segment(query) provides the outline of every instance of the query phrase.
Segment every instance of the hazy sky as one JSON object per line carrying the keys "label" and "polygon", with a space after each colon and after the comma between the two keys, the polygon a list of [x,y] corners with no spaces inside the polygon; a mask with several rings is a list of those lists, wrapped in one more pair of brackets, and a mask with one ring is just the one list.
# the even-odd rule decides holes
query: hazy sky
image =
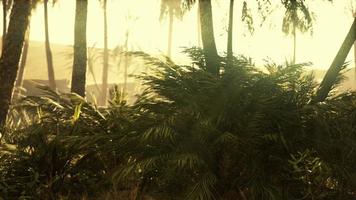
{"label": "hazy sky", "polygon": [[[124,44],[125,38],[125,31],[130,30],[129,42],[133,50],[142,50],[154,53],[165,53],[167,48],[168,26],[167,20],[159,22],[159,0],[108,0],[109,30],[109,42],[111,47]],[[317,0],[311,0],[310,9],[316,12],[316,18],[313,35],[307,34],[303,35],[299,33],[297,39],[297,62],[313,62],[315,67],[328,68],[351,25],[353,19],[349,8],[350,2],[355,3],[356,0],[336,0],[333,4]],[[237,0],[235,4],[235,14],[234,51],[250,56],[259,62],[268,57],[278,62],[282,62],[290,59],[292,51],[292,38],[281,33],[281,26],[284,9],[280,7],[271,15],[263,27],[257,26],[254,35],[250,36],[241,20],[241,1]],[[73,35],[75,4],[75,0],[62,0],[50,10],[50,39],[52,43],[73,44]],[[180,21],[176,20],[174,26],[173,56],[177,60],[181,60],[180,47],[198,45],[197,32],[197,8],[195,7]],[[89,0],[88,32],[88,45],[102,46],[103,30],[103,14],[98,0]],[[226,48],[226,31],[229,0],[215,0],[213,6],[214,22],[216,39],[219,52],[224,52]],[[44,39],[43,16],[43,8],[41,4],[33,14],[31,26],[31,39],[40,41]],[[349,55],[348,60],[353,62],[353,56]],[[255,1],[249,1],[252,6]]]}

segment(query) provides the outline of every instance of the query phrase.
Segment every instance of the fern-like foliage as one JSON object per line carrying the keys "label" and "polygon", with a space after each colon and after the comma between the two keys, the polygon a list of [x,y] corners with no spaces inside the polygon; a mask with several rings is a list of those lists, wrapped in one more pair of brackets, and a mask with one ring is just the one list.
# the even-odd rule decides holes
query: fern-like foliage
{"label": "fern-like foliage", "polygon": [[241,57],[235,58],[232,65],[224,66],[219,76],[215,76],[207,71],[202,51],[196,47],[183,50],[192,60],[192,65],[177,65],[168,58],[157,58],[141,52],[130,52],[131,56],[142,59],[150,71],[139,76],[146,88],[134,104],[128,104],[118,90],[112,90],[112,97],[107,108],[99,108],[74,94],[58,94],[43,87],[45,95],[40,97],[26,97],[13,107],[8,123],[8,131],[1,146],[0,195],[34,199],[57,199],[62,196],[71,196],[75,199],[84,194],[100,200],[100,191],[130,191],[131,196],[142,197],[149,194],[157,199],[187,199],[198,200],[231,199],[273,200],[292,199],[355,199],[355,146],[356,99],[352,92],[331,96],[323,103],[309,105],[317,87],[312,74],[308,74],[302,69],[309,64],[279,65],[267,61],[263,69],[258,68],[247,58]]}

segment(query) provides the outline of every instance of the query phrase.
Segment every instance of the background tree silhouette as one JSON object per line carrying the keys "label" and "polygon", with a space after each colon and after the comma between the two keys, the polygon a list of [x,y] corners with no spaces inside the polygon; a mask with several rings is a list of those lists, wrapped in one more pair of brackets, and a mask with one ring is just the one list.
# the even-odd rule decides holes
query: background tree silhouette
{"label": "background tree silhouette", "polygon": [[[49,32],[49,28],[48,9],[48,4],[49,0],[45,0],[43,1],[44,7],[44,21],[45,39],[45,43],[46,55],[47,65],[48,75],[49,85],[52,90],[56,90],[56,82],[54,68],[53,61],[53,57],[50,45]],[[55,4],[57,0],[53,0],[52,3]]]}
{"label": "background tree silhouette", "polygon": [[228,32],[227,49],[227,65],[230,66],[231,66],[233,62],[232,63],[233,57],[233,28],[234,8],[234,0],[230,0],[229,13],[229,17]]}
{"label": "background tree silhouette", "polygon": [[283,20],[282,27],[282,31],[287,34],[291,34],[293,37],[293,51],[292,63],[296,63],[297,34],[297,30],[303,33],[308,32],[308,31],[312,33],[313,23],[313,14],[308,8],[305,1],[303,0],[282,0],[281,2],[285,9],[285,14]]}
{"label": "background tree silhouette", "polygon": [[101,105],[106,105],[108,90],[108,79],[109,63],[109,59],[108,40],[108,33],[107,14],[107,0],[101,0],[103,12],[103,24],[104,36],[103,40],[104,42],[103,59],[102,84],[101,93],[101,97],[99,103]]}
{"label": "background tree silhouette", "polygon": [[173,38],[173,32],[174,17],[179,18],[177,19],[182,19],[183,13],[183,11],[181,5],[182,4],[181,0],[161,0],[160,19],[161,20],[162,20],[168,16],[169,20],[168,40],[167,47],[167,56],[170,57],[171,57],[172,46]]}

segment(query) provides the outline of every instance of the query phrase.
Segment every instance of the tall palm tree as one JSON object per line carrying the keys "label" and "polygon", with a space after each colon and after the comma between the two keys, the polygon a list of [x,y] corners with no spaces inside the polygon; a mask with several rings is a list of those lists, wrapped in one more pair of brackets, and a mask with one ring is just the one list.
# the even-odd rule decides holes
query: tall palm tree
{"label": "tall palm tree", "polygon": [[[18,73],[15,85],[16,88],[18,88],[22,87],[24,74],[26,64],[27,60],[27,59],[29,44],[30,28],[30,24],[29,24],[26,32],[24,44],[21,56],[21,60],[20,61]],[[20,95],[20,91],[18,91],[19,93]]]}
{"label": "tall palm tree", "polygon": [[85,97],[86,76],[87,56],[86,28],[87,22],[88,0],[76,0],[75,28],[74,32],[74,53],[73,66],[71,86],[71,92],[76,93],[81,96]]}
{"label": "tall palm tree", "polygon": [[[356,40],[354,43],[354,62],[355,70],[354,68],[355,72],[355,81],[356,79]],[[356,11],[354,11],[353,16],[355,20],[356,18]]]}
{"label": "tall palm tree", "polygon": [[[27,62],[28,52],[29,47],[30,39],[29,40],[31,29],[30,24],[29,22],[28,27],[26,32],[24,44],[21,56],[19,67],[17,77],[15,84],[15,87],[18,89],[16,95],[19,96],[21,95],[21,90],[18,88],[22,87],[23,83],[24,76],[25,72],[25,67]],[[39,3],[42,1],[38,0],[34,0],[33,3],[32,9],[36,9],[38,4]],[[46,16],[45,18],[45,27],[47,23],[47,27],[48,25],[48,20],[46,23]],[[57,0],[53,0],[53,3],[57,2],[55,1]],[[8,0],[8,2],[9,2],[11,3],[12,2]],[[12,7],[9,5],[8,5],[8,6]],[[45,1],[44,3],[46,3]]]}
{"label": "tall palm tree", "polygon": [[[54,73],[53,66],[52,55],[49,44],[50,44],[48,35],[48,13],[47,8],[48,0],[44,0],[44,7],[47,7],[44,9],[45,29],[45,42],[46,48],[47,62],[50,61],[50,64],[48,64],[48,68],[49,84],[50,87],[53,91],[55,88],[55,83],[53,87],[54,77]],[[18,73],[15,85],[16,89],[22,87],[24,76],[25,68],[27,61],[28,52],[29,46],[29,40],[31,29],[29,23],[26,33],[23,50],[22,51],[19,67]],[[32,8],[35,9],[37,5],[42,1],[39,0],[35,0],[34,2],[33,0],[33,4]],[[17,90],[17,95],[21,95],[21,90]],[[53,5],[58,0],[52,0]],[[50,56],[50,58],[47,57]]]}
{"label": "tall palm tree", "polygon": [[12,8],[8,30],[4,45],[2,54],[0,60],[0,121],[0,125],[4,125],[12,97],[14,85],[16,79],[18,68],[26,32],[29,22],[29,17],[31,13],[31,1],[27,0],[14,0],[14,4]]}
{"label": "tall palm tree", "polygon": [[168,57],[171,57],[172,46],[172,42],[173,28],[173,24],[174,20],[173,15],[173,11],[169,11],[169,29],[168,33],[169,31],[168,39],[167,54]]}
{"label": "tall palm tree", "polygon": [[7,0],[2,0],[3,17],[3,27],[2,42],[2,46],[4,43],[6,34],[7,22]]}
{"label": "tall palm tree", "polygon": [[204,54],[208,70],[213,74],[217,75],[219,74],[220,66],[220,58],[217,52],[217,51],[214,34],[213,18],[211,0],[199,0],[199,7],[201,23],[202,39]]}
{"label": "tall palm tree", "polygon": [[312,103],[316,103],[324,101],[327,97],[330,91],[337,80],[339,73],[344,65],[344,63],[348,54],[349,53],[351,48],[356,40],[356,19],[355,17],[353,23],[340,48],[332,63],[324,77],[317,91],[315,96],[311,102]]}
{"label": "tall palm tree", "polygon": [[2,46],[4,45],[6,33],[7,31],[7,16],[8,12],[11,7],[13,2],[12,1],[14,0],[2,0],[2,4],[3,18],[3,27],[2,42]]}
{"label": "tall palm tree", "polygon": [[[127,87],[128,72],[128,68],[130,64],[129,59],[130,59],[128,55],[129,54],[125,54],[124,67],[124,84],[122,92],[125,96],[126,95]],[[124,48],[127,53],[129,51],[128,40],[129,42],[130,31],[131,30],[127,29],[125,35],[125,39]]]}
{"label": "tall palm tree", "polygon": [[170,57],[171,57],[172,45],[173,34],[173,30],[174,18],[182,19],[182,15],[181,0],[162,0],[161,3],[161,8],[160,21],[168,15],[169,19],[169,26],[168,37],[167,56]]}
{"label": "tall palm tree", "polygon": [[[355,4],[356,2],[352,1],[354,0],[351,0],[349,5],[349,9],[351,12],[353,18],[355,19],[356,17],[356,4]],[[355,70],[354,74],[355,73],[354,77],[356,82],[356,40],[354,43],[354,65],[355,67],[354,72]]]}
{"label": "tall palm tree", "polygon": [[232,65],[233,53],[232,47],[233,41],[233,37],[232,39],[233,33],[233,17],[234,11],[233,13],[234,5],[234,0],[230,0],[229,15],[228,35],[227,48],[227,65],[230,66]]}
{"label": "tall palm tree", "polygon": [[180,5],[183,11],[191,9],[193,5],[197,2],[199,3],[199,14],[201,30],[201,34],[204,53],[207,67],[209,72],[218,76],[220,67],[220,58],[217,51],[214,34],[213,19],[211,0],[172,0],[172,5]]}
{"label": "tall palm tree", "polygon": [[312,32],[313,24],[313,16],[312,18],[313,13],[309,11],[309,10],[305,4],[305,0],[282,0],[282,3],[286,10],[285,11],[285,15],[283,19],[282,27],[282,31],[287,34],[291,34],[293,37],[293,52],[292,63],[294,64],[296,60],[297,30],[298,30],[303,33],[308,31]]}
{"label": "tall palm tree", "polygon": [[[355,81],[356,79],[356,42],[355,40],[353,47],[354,45],[354,62],[355,70],[354,68],[355,74]],[[354,19],[356,19],[356,11],[354,14]]]}
{"label": "tall palm tree", "polygon": [[104,43],[103,62],[103,70],[101,94],[101,98],[99,103],[102,105],[104,105],[106,104],[108,88],[108,76],[109,62],[108,43],[108,33],[107,14],[107,0],[102,0],[103,15],[104,15],[103,19],[104,29]]}
{"label": "tall palm tree", "polygon": [[199,8],[197,5],[197,43],[198,47],[201,47],[202,46],[201,41],[201,26],[200,22],[201,24],[200,15]]}
{"label": "tall palm tree", "polygon": [[50,45],[49,34],[48,13],[48,0],[44,0],[44,13],[45,37],[45,41],[46,55],[47,65],[48,75],[49,85],[52,90],[55,90],[56,88],[55,76],[54,71],[53,60],[52,53]]}

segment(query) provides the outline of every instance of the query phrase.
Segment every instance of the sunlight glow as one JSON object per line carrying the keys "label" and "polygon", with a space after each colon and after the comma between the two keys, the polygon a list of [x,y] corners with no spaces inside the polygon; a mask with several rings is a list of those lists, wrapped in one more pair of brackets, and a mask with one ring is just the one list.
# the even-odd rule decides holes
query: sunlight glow
{"label": "sunlight glow", "polygon": [[[124,43],[126,30],[129,29],[130,33],[129,39],[130,47],[134,50],[141,50],[165,54],[167,45],[168,20],[159,21],[159,0],[146,0],[116,1],[112,0],[108,2],[109,36],[110,49]],[[352,15],[347,12],[348,0],[342,0],[332,3],[311,1],[310,8],[317,14],[313,35],[307,34],[298,34],[297,57],[297,62],[313,62],[316,67],[327,68],[337,51],[347,32],[352,21]],[[279,62],[283,62],[291,57],[292,43],[292,38],[283,34],[280,29],[284,9],[278,8],[269,18],[263,27],[257,27],[254,35],[250,36],[241,21],[241,4],[236,3],[235,7],[234,48],[235,52],[249,55],[259,61],[266,58],[270,58]],[[61,1],[50,10],[50,34],[52,43],[72,44],[73,40],[75,1]],[[193,8],[181,21],[174,20],[174,28],[173,57],[178,58],[182,57],[179,47],[197,45],[196,25],[197,9]],[[89,1],[88,28],[88,46],[103,47],[102,14],[99,1]],[[216,39],[219,51],[224,52],[226,48],[226,35],[228,1],[214,1],[214,22]],[[43,10],[40,5],[33,15],[31,33],[31,40],[43,41],[44,36],[43,29]]]}
{"label": "sunlight glow", "polygon": [[[140,50],[154,54],[165,54],[167,50],[168,32],[168,19],[159,21],[160,0],[133,0],[127,1],[108,0],[109,48],[114,48],[125,43],[127,30],[129,34],[129,50],[135,51]],[[310,1],[310,9],[316,13],[316,19],[314,26],[313,35],[297,33],[297,62],[312,62],[314,68],[327,69],[335,56],[352,22],[352,16],[347,8],[352,0],[338,0],[333,3],[314,1]],[[275,8],[273,14],[269,16],[262,27],[258,26],[259,22],[257,20],[254,34],[250,35],[241,20],[241,9],[242,5],[240,1],[236,1],[235,5],[234,28],[234,41],[233,46],[235,54],[241,54],[251,57],[258,64],[263,63],[265,59],[270,59],[279,63],[291,60],[292,50],[292,37],[284,35],[281,30],[281,26],[284,9],[280,7]],[[73,45],[75,1],[59,1],[54,7],[50,7],[49,13],[50,29],[50,40],[53,45],[58,44]],[[185,15],[182,21],[175,19],[174,24],[172,56],[175,61],[179,63],[188,61],[186,57],[180,53],[183,47],[198,46],[197,29],[197,6]],[[87,38],[89,47],[103,48],[103,14],[99,1],[90,0],[89,5]],[[213,1],[213,9],[215,34],[218,51],[222,54],[226,51],[227,29],[228,1]],[[43,7],[41,3],[34,12],[32,18],[30,40],[35,41],[44,41],[43,12]],[[54,56],[61,65],[70,66],[70,62]],[[117,80],[118,72],[114,70],[110,81]],[[57,76],[64,78],[69,77],[70,69],[68,72]],[[251,1],[251,8],[256,16],[257,10]],[[354,63],[351,51],[347,61]],[[42,58],[44,64],[45,55],[43,51]],[[38,78],[35,74],[30,78]],[[67,51],[72,51],[68,46]],[[88,82],[93,82],[89,77]]]}

